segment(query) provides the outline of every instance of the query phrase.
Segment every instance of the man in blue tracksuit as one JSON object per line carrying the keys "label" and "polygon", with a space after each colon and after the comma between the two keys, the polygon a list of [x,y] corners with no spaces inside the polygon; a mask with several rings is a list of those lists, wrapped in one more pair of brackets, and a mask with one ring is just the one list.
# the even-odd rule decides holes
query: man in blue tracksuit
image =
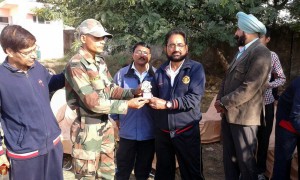
{"label": "man in blue tracksuit", "polygon": [[37,56],[36,51],[37,46],[35,37],[25,29],[17,25],[8,25],[2,31],[0,37],[0,42],[4,52],[7,54],[7,58],[0,66],[0,117],[1,123],[4,133],[4,142],[6,146],[6,153],[0,145],[0,165],[4,164],[10,167],[9,172],[10,179],[19,180],[63,180],[62,165],[63,151],[59,136],[61,132],[57,122],[50,107],[49,95],[49,91],[56,90],[64,86],[64,75],[62,74],[53,76],[49,74],[46,68],[36,61]]}
{"label": "man in blue tracksuit", "polygon": [[[127,114],[123,115],[114,114],[110,116],[116,121],[119,128],[119,134],[120,138],[119,147],[116,154],[117,163],[116,180],[128,180],[134,167],[134,173],[137,180],[147,180],[151,171],[154,154],[154,123],[151,114],[152,109],[147,105],[139,109],[128,109]],[[137,88],[141,83],[146,81],[151,82],[154,76],[154,72],[156,69],[149,64],[151,57],[151,53],[149,45],[143,42],[135,44],[132,53],[133,62],[129,65],[119,70],[114,77],[115,83],[121,87],[127,89]]]}
{"label": "man in blue tracksuit", "polygon": [[149,105],[153,108],[158,110],[154,113],[156,129],[155,132],[155,148],[157,159],[155,179],[160,180],[174,180],[175,176],[175,154],[179,164],[180,173],[183,180],[204,179],[202,169],[201,141],[200,137],[199,122],[202,116],[200,110],[201,99],[204,94],[205,86],[205,77],[204,70],[201,64],[187,58],[188,51],[187,38],[186,34],[180,30],[172,30],[165,36],[165,50],[168,60],[156,72],[153,87],[153,92],[154,98],[150,99]]}

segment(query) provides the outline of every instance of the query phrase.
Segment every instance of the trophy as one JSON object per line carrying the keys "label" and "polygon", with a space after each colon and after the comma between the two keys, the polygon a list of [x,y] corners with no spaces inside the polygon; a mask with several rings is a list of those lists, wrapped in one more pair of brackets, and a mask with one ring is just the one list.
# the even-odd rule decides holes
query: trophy
{"label": "trophy", "polygon": [[149,99],[152,98],[151,87],[152,89],[151,82],[147,81],[143,81],[145,82],[142,82],[141,89],[143,92],[143,98]]}

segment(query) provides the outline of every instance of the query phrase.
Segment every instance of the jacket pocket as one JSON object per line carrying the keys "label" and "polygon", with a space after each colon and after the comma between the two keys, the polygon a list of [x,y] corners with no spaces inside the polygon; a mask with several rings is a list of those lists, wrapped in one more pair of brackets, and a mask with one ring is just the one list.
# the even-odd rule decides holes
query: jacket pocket
{"label": "jacket pocket", "polygon": [[105,84],[103,80],[99,77],[95,78],[90,81],[92,86],[93,86],[94,90],[98,91],[104,89],[105,88]]}
{"label": "jacket pocket", "polygon": [[234,78],[240,81],[243,81],[246,74],[246,68],[243,64],[243,66],[239,65],[237,66],[236,66],[234,74]]}
{"label": "jacket pocket", "polygon": [[73,160],[75,175],[77,174],[83,176],[94,176],[96,175],[96,171],[98,168],[98,163],[96,163],[96,153],[94,152],[83,150],[85,149],[77,148],[75,147],[73,150],[72,155],[74,159]]}
{"label": "jacket pocket", "polygon": [[25,128],[23,127],[21,127],[19,133],[18,140],[17,141],[17,145],[19,145],[20,146],[24,138]]}

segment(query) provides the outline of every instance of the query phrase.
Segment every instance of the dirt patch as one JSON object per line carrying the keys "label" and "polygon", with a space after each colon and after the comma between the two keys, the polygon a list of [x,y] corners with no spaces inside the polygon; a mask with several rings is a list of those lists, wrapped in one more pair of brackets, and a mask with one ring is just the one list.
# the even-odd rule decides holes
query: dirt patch
{"label": "dirt patch", "polygon": [[204,175],[206,180],[220,180],[225,179],[224,175],[223,160],[223,155],[222,144],[220,142],[209,144],[202,144],[203,167]]}
{"label": "dirt patch", "polygon": [[[207,144],[202,144],[203,167],[203,171],[205,179],[208,180],[220,180],[225,179],[224,174],[222,149],[222,145],[219,141],[215,143]],[[181,180],[179,169],[176,170],[175,180]],[[150,177],[149,176],[148,180],[153,180],[155,175],[155,171],[153,170]],[[135,178],[133,172],[129,180],[135,180]]]}

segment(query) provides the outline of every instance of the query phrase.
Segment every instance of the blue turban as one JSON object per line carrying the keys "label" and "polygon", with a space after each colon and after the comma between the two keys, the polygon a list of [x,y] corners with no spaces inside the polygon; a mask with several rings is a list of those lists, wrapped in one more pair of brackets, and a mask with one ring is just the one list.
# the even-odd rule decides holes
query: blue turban
{"label": "blue turban", "polygon": [[238,28],[247,33],[253,34],[251,33],[259,33],[263,35],[265,35],[267,30],[266,29],[265,25],[261,22],[254,16],[251,14],[248,15],[243,12],[238,12],[236,15],[236,16],[238,19]]}

